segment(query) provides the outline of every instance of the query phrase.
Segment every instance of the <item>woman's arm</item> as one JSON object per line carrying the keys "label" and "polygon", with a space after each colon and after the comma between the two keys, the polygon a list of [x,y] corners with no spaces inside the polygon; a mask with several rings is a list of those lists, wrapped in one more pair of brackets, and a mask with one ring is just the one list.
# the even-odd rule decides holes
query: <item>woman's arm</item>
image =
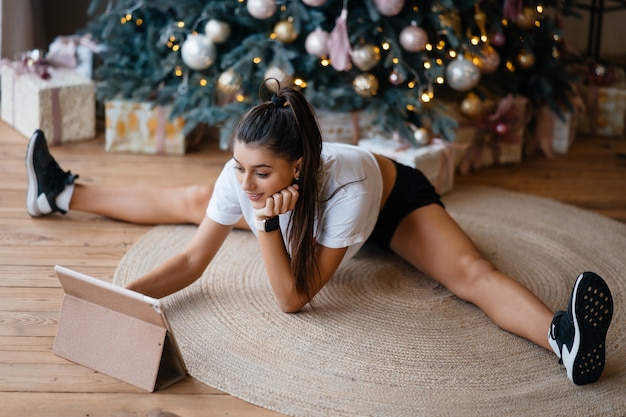
{"label": "woman's arm", "polygon": [[199,278],[219,249],[233,227],[219,224],[206,216],[185,249],[137,280],[128,284],[127,288],[155,298],[161,298],[187,287]]}
{"label": "woman's arm", "polygon": [[[290,258],[285,247],[281,231],[280,229],[270,232],[258,231],[258,237],[268,277],[275,297],[282,311],[288,313],[295,313],[310,301],[304,295],[299,293],[295,289],[295,281],[290,264]],[[341,248],[337,249],[316,245],[315,255],[319,269],[315,271],[316,276],[312,283],[310,296],[313,297],[328,281],[337,269],[348,248]]]}

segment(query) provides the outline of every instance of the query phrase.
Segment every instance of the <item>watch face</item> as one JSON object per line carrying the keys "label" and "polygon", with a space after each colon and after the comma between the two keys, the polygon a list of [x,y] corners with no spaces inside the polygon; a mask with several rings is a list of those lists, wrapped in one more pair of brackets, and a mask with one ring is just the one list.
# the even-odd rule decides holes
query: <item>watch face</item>
{"label": "watch face", "polygon": [[278,216],[270,219],[266,219],[265,222],[265,231],[268,232],[273,231],[278,229],[280,225],[279,221],[279,217]]}

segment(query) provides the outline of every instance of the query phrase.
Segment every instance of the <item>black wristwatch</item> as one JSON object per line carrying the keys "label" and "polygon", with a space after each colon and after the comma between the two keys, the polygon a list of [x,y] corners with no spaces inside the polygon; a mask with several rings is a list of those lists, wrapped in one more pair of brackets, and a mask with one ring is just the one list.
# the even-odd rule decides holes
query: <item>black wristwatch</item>
{"label": "black wristwatch", "polygon": [[254,224],[256,229],[257,230],[261,231],[268,232],[274,231],[279,229],[280,225],[278,216],[263,220],[255,220]]}

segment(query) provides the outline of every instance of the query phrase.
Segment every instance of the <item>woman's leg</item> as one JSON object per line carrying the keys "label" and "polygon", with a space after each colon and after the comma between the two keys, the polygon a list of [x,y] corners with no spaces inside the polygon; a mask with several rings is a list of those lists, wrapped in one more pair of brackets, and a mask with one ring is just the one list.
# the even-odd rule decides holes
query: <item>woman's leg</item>
{"label": "woman's leg", "polygon": [[199,224],[205,216],[205,211],[213,190],[213,185],[195,185],[184,187],[149,187],[145,186],[129,187],[109,187],[93,185],[86,186],[76,183],[69,207],[72,210],[83,211],[137,224],[181,224],[186,223]]}
{"label": "woman's leg", "polygon": [[460,298],[476,305],[500,327],[510,332],[523,337],[546,349],[550,349],[547,335],[554,315],[552,311],[530,291],[513,279],[499,271],[481,255],[471,240],[442,207],[436,204],[431,204],[414,211],[400,223],[390,243],[391,248],[401,257],[443,285]]}

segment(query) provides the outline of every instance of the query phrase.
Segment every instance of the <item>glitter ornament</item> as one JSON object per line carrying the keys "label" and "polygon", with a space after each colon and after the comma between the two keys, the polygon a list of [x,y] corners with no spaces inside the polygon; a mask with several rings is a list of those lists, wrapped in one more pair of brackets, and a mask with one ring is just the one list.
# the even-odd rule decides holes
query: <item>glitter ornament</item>
{"label": "glitter ornament", "polygon": [[211,19],[206,23],[205,28],[205,35],[208,39],[214,43],[222,43],[229,39],[230,33],[230,27],[228,23],[219,20]]}
{"label": "glitter ornament", "polygon": [[422,145],[427,145],[430,141],[430,135],[428,129],[421,127],[419,128],[418,128],[413,132],[413,136],[417,144]]}
{"label": "glitter ornament", "polygon": [[379,85],[377,78],[373,75],[369,73],[365,73],[356,76],[353,81],[353,87],[356,93],[361,96],[366,98],[377,95],[378,91]]}
{"label": "glitter ornament", "polygon": [[535,7],[524,7],[521,11],[517,16],[515,20],[515,24],[520,28],[526,30],[530,29],[534,26],[537,19],[537,13]]}
{"label": "glitter ornament", "polygon": [[384,16],[391,17],[399,14],[403,9],[405,4],[405,0],[374,0],[375,8]]}
{"label": "glitter ornament", "polygon": [[473,93],[469,93],[462,101],[460,105],[460,110],[462,114],[466,116],[471,118],[475,118],[481,115],[482,111],[482,103],[478,95]]}
{"label": "glitter ornament", "polygon": [[458,57],[450,62],[446,68],[446,80],[449,86],[455,90],[460,91],[468,91],[477,85],[480,79],[480,72],[477,66],[468,60],[464,59],[460,54]]}
{"label": "glitter ornament", "polygon": [[216,86],[217,91],[224,94],[229,95],[234,94],[240,91],[242,86],[242,77],[230,68],[219,75]]}
{"label": "glitter ornament", "polygon": [[428,36],[425,30],[418,26],[414,24],[406,27],[400,32],[399,41],[401,45],[406,51],[411,52],[416,52],[423,51],[425,47],[428,42]]}
{"label": "glitter ornament", "polygon": [[276,0],[248,0],[246,6],[248,11],[251,16],[257,19],[262,20],[266,19],[274,15],[277,9]]}
{"label": "glitter ornament", "polygon": [[[291,87],[293,84],[293,79],[290,75],[286,73],[280,68],[272,65],[273,66],[268,67],[264,74],[264,79],[272,78],[278,80],[280,87]],[[275,92],[277,91],[277,87],[276,83],[272,82],[273,83],[266,83],[267,87],[272,91]]]}
{"label": "glitter ornament", "polygon": [[181,56],[184,63],[190,68],[194,70],[203,70],[209,68],[213,63],[217,54],[215,46],[205,35],[199,34],[190,34],[183,43],[181,49]]}
{"label": "glitter ornament", "polygon": [[523,68],[527,69],[532,67],[535,63],[535,55],[531,52],[524,49],[522,49],[517,56],[517,61],[519,65]]}
{"label": "glitter ornament", "polygon": [[295,31],[293,22],[290,20],[283,20],[276,23],[274,27],[274,32],[278,40],[286,44],[291,43],[297,39],[298,33]]}
{"label": "glitter ornament", "polygon": [[302,0],[302,2],[306,5],[310,7],[319,7],[327,3],[327,0]]}
{"label": "glitter ornament", "polygon": [[353,48],[351,56],[352,63],[357,67],[363,71],[368,71],[378,64],[381,58],[380,53],[380,48],[374,45],[368,44],[363,44]]}
{"label": "glitter ornament", "polygon": [[329,33],[319,28],[317,28],[308,35],[305,41],[305,49],[307,53],[314,56],[319,57],[327,56],[329,53],[328,47]]}
{"label": "glitter ornament", "polygon": [[488,45],[482,49],[482,55],[483,55],[480,59],[481,64],[479,66],[481,73],[485,74],[489,74],[495,72],[498,68],[501,61],[500,56],[496,50],[492,46]]}

